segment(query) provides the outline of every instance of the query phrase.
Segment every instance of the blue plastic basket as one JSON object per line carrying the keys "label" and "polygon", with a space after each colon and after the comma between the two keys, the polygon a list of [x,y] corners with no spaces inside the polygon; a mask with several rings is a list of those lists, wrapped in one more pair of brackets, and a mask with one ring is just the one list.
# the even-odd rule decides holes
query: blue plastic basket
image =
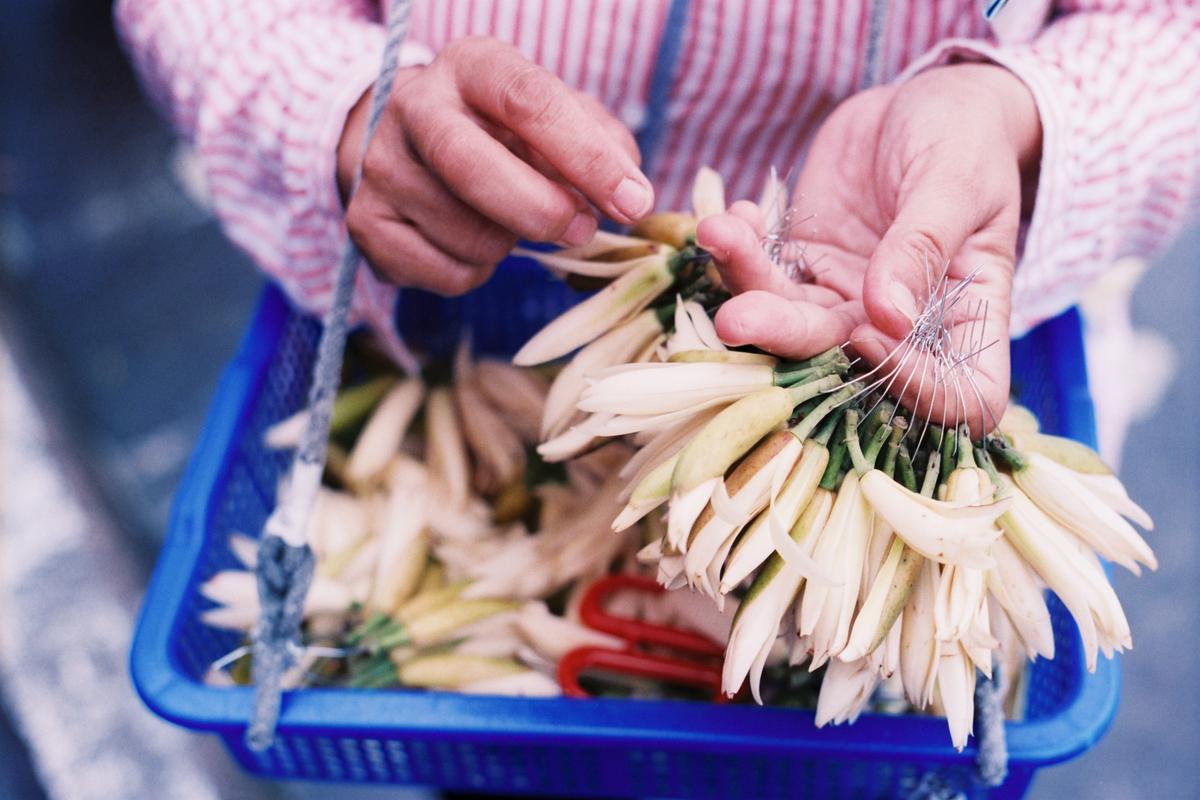
{"label": "blue plastic basket", "polygon": [[[277,481],[289,456],[262,448],[264,427],[296,410],[304,400],[319,325],[292,310],[279,291],[271,287],[263,295],[249,330],[223,378],[174,506],[168,536],[146,595],[132,650],[131,675],[144,701],[157,714],[184,727],[217,733],[246,770],[267,778],[426,785],[501,793],[572,796],[725,798],[812,797],[903,797],[931,770],[969,797],[1021,797],[1037,768],[1074,757],[1094,745],[1114,716],[1119,690],[1119,666],[1103,659],[1094,675],[1086,672],[1075,627],[1058,600],[1052,599],[1057,658],[1031,667],[1026,721],[1008,724],[1010,771],[1006,784],[990,792],[972,782],[973,748],[955,754],[942,719],[867,715],[852,726],[816,730],[811,711],[676,701],[525,699],[426,692],[313,689],[286,695],[275,746],[263,753],[250,752],[242,741],[253,698],[247,688],[210,688],[200,681],[210,662],[239,644],[235,635],[205,627],[197,617],[207,605],[196,587],[218,570],[237,566],[225,543],[229,531],[258,532],[273,504]],[[572,292],[526,263],[509,262],[483,290],[466,298],[443,300],[413,293],[400,305],[404,331],[443,347],[455,341],[459,322],[469,319],[480,351],[508,353],[572,299]],[[1013,344],[1015,386],[1048,430],[1092,443],[1093,421],[1077,314],[1068,312]]]}

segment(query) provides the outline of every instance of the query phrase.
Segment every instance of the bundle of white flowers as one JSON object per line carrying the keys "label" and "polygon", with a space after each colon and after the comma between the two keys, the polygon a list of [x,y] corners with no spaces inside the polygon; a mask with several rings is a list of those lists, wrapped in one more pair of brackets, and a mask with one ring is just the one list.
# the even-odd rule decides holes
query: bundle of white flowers
{"label": "bundle of white flowers", "polygon": [[[1127,519],[1149,529],[1153,523],[1094,452],[1080,443],[1042,434],[1030,412],[1014,405],[990,434],[973,441],[966,426],[915,418],[886,396],[892,383],[835,348],[806,361],[787,364],[767,353],[725,347],[709,319],[728,296],[692,234],[698,218],[725,208],[718,178],[706,171],[697,182],[693,215],[654,216],[630,237],[607,235],[584,247],[533,256],[558,271],[615,278],[607,287],[551,323],[516,355],[516,364],[535,365],[575,352],[549,388],[538,451],[551,462],[587,453],[608,437],[622,437],[637,450],[621,470],[623,507],[612,522],[616,531],[661,515],[663,533],[639,554],[668,588],[688,587],[722,605],[731,594],[742,598],[725,650],[724,692],[735,695],[747,680],[757,700],[763,669],[789,652],[792,666],[826,667],[815,722],[854,721],[883,681],[899,682],[910,706],[946,716],[955,748],[963,748],[972,729],[976,671],[990,677],[999,663],[1011,687],[1024,660],[1054,656],[1054,638],[1044,590],[1056,592],[1078,624],[1089,669],[1101,650],[1107,656],[1131,646],[1129,627],[1100,558],[1138,571],[1138,564],[1156,568],[1153,552]],[[970,354],[945,353],[940,382],[970,380]],[[940,326],[955,293],[943,285],[928,307],[942,306],[941,316],[923,312],[917,325]],[[917,327],[907,343],[950,340]],[[764,192],[778,208],[781,186],[775,180]]]}
{"label": "bundle of white flowers", "polygon": [[[616,472],[629,454],[622,445],[555,470],[530,455],[540,433],[549,385],[541,374],[496,360],[473,360],[464,348],[457,355],[450,380],[430,386],[420,378],[376,377],[344,389],[336,401],[326,483],[321,490],[309,533],[317,568],[304,610],[305,655],[286,679],[290,687],[336,684],[361,688],[382,688],[399,685],[496,694],[555,695],[561,691],[554,670],[564,651],[583,646],[619,647],[624,643],[581,624],[569,606],[553,614],[547,601],[565,588],[607,573],[626,553],[631,561],[639,540],[613,536],[609,524],[619,507]],[[201,594],[215,605],[201,615],[210,626],[246,632],[259,620],[254,572],[257,542],[234,532],[228,543],[241,568],[219,571],[200,586]],[[210,682],[248,681],[250,654],[241,647],[210,669]],[[264,435],[269,447],[295,447],[303,420],[294,417],[272,426]]]}

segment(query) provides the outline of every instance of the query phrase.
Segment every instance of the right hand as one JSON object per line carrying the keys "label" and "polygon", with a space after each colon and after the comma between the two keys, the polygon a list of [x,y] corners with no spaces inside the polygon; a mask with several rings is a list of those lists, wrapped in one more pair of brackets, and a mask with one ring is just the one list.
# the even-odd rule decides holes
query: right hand
{"label": "right hand", "polygon": [[[653,187],[639,169],[640,157],[633,136],[596,101],[569,88],[551,73],[524,58],[515,48],[492,39],[474,38],[450,42],[429,65],[401,70],[363,161],[362,179],[346,210],[349,233],[381,278],[398,285],[417,287],[445,294],[460,294],[483,284],[519,238],[570,245],[583,244],[594,234],[597,224],[590,203],[619,223],[632,223],[653,207]],[[337,151],[337,176],[343,198],[348,195],[362,147],[370,104],[369,91],[349,114]]]}

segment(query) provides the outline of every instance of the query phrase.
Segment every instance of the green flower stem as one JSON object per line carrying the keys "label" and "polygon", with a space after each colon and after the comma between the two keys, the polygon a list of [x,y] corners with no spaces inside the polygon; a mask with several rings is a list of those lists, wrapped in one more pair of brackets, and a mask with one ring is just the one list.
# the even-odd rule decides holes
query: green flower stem
{"label": "green flower stem", "polygon": [[776,386],[789,387],[799,384],[804,384],[817,379],[832,375],[841,375],[848,366],[848,360],[844,363],[838,362],[829,362],[810,367],[787,371],[776,368],[774,380]]}
{"label": "green flower stem", "polygon": [[970,438],[969,429],[964,424],[957,433],[958,464],[958,468],[971,468],[976,466],[973,456],[974,447]]}
{"label": "green flower stem", "polygon": [[816,380],[787,387],[788,394],[794,407],[821,394],[835,390],[841,385],[841,378],[835,375],[831,375]]}
{"label": "green flower stem", "polygon": [[398,678],[395,667],[386,655],[376,660],[369,661],[361,670],[354,673],[347,681],[347,685],[352,688],[366,689],[371,688],[381,688],[398,683]]}
{"label": "green flower stem", "polygon": [[941,462],[941,455],[939,451],[935,450],[930,453],[927,464],[926,470],[920,492],[923,496],[932,497],[939,482]]}
{"label": "green flower stem", "polygon": [[673,301],[667,304],[653,309],[656,317],[661,327],[665,330],[672,328],[676,309],[676,305]]}
{"label": "green flower stem", "polygon": [[827,363],[845,361],[848,367],[849,360],[839,346],[834,346],[823,352],[804,360],[796,362],[786,362],[780,365],[780,371],[793,371],[812,368]]}
{"label": "green flower stem", "polygon": [[407,630],[403,624],[397,621],[377,635],[374,647],[381,651],[388,651],[394,648],[411,643],[411,638]]}
{"label": "green flower stem", "polygon": [[949,474],[953,471],[955,463],[955,451],[957,444],[957,437],[953,435],[947,430],[943,430],[941,440],[941,454],[939,484],[944,484],[948,480]]}
{"label": "green flower stem", "polygon": [[393,375],[385,375],[355,386],[345,388],[337,395],[332,408],[330,420],[330,429],[332,433],[344,433],[366,418],[399,379]]}
{"label": "green flower stem", "polygon": [[860,418],[858,411],[851,409],[846,412],[845,419],[846,432],[844,438],[855,470],[861,475],[873,469],[883,444],[890,436],[892,432],[892,426],[882,425],[869,442],[866,448],[862,447],[857,429]]}
{"label": "green flower stem", "polygon": [[901,442],[899,449],[899,453],[897,467],[898,474],[903,485],[911,491],[917,491],[917,484],[912,461],[907,446]]}
{"label": "green flower stem", "polygon": [[843,415],[835,412],[827,417],[820,425],[812,437],[813,441],[827,447],[837,426],[841,421]]}
{"label": "green flower stem", "polygon": [[990,453],[998,458],[1010,468],[1015,471],[1021,471],[1027,467],[1028,463],[1024,456],[1010,445],[1002,437],[993,437],[987,440],[987,448]]}
{"label": "green flower stem", "polygon": [[996,490],[995,498],[998,500],[1009,494],[1009,490],[1000,479],[999,475],[994,462],[987,450],[980,448],[977,454],[977,461],[979,465],[989,476]]}
{"label": "green flower stem", "polygon": [[843,385],[836,391],[828,395],[821,404],[790,429],[795,436],[802,441],[806,440],[825,417],[832,411],[850,400],[857,391],[858,385],[855,381]]}
{"label": "green flower stem", "polygon": [[[828,463],[819,485],[820,487],[829,491],[835,490],[841,475],[843,463],[847,452],[847,447],[844,436],[835,436],[830,451],[830,455]],[[838,432],[844,431],[846,422],[844,414],[834,429]]]}
{"label": "green flower stem", "polygon": [[890,478],[895,476],[900,443],[907,430],[907,421],[902,417],[895,417],[892,432],[888,439],[884,456],[884,463],[882,469]]}
{"label": "green flower stem", "polygon": [[874,467],[878,460],[879,455],[885,444],[891,437],[894,430],[893,425],[889,424],[884,424],[877,429],[869,440],[867,446],[863,452],[868,464],[870,468]]}
{"label": "green flower stem", "polygon": [[391,622],[390,618],[385,614],[381,612],[374,612],[347,635],[346,641],[348,645],[353,646],[358,644],[368,637],[372,636],[379,630]]}

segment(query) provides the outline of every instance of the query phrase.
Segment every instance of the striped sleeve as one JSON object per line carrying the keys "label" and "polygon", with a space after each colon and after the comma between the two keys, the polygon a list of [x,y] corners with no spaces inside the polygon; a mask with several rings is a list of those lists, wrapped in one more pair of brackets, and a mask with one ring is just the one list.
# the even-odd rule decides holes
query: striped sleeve
{"label": "striped sleeve", "polygon": [[[216,212],[230,238],[276,279],[298,305],[314,313],[324,313],[331,299],[333,274],[346,234],[335,174],[336,149],[348,111],[369,87],[379,67],[384,38],[375,4],[364,0],[271,0],[249,3],[238,0],[117,0],[115,14],[118,32],[150,97],[198,153]],[[396,357],[405,354],[391,323],[396,290],[379,283],[367,270],[361,270],[352,310],[356,324],[365,322],[386,335]],[[428,50],[411,44],[402,55],[405,65],[427,61]]]}
{"label": "striped sleeve", "polygon": [[987,59],[1006,67],[1024,81],[1036,100],[1043,127],[1043,154],[1034,208],[1026,229],[1014,287],[1013,333],[1018,335],[1075,303],[1097,275],[1120,258],[1133,255],[1150,259],[1162,251],[1200,208],[1200,13],[1193,2],[1077,0],[1057,10],[1058,16],[1029,43],[993,46],[974,40],[947,40],[910,68],[910,72],[958,58]]}

